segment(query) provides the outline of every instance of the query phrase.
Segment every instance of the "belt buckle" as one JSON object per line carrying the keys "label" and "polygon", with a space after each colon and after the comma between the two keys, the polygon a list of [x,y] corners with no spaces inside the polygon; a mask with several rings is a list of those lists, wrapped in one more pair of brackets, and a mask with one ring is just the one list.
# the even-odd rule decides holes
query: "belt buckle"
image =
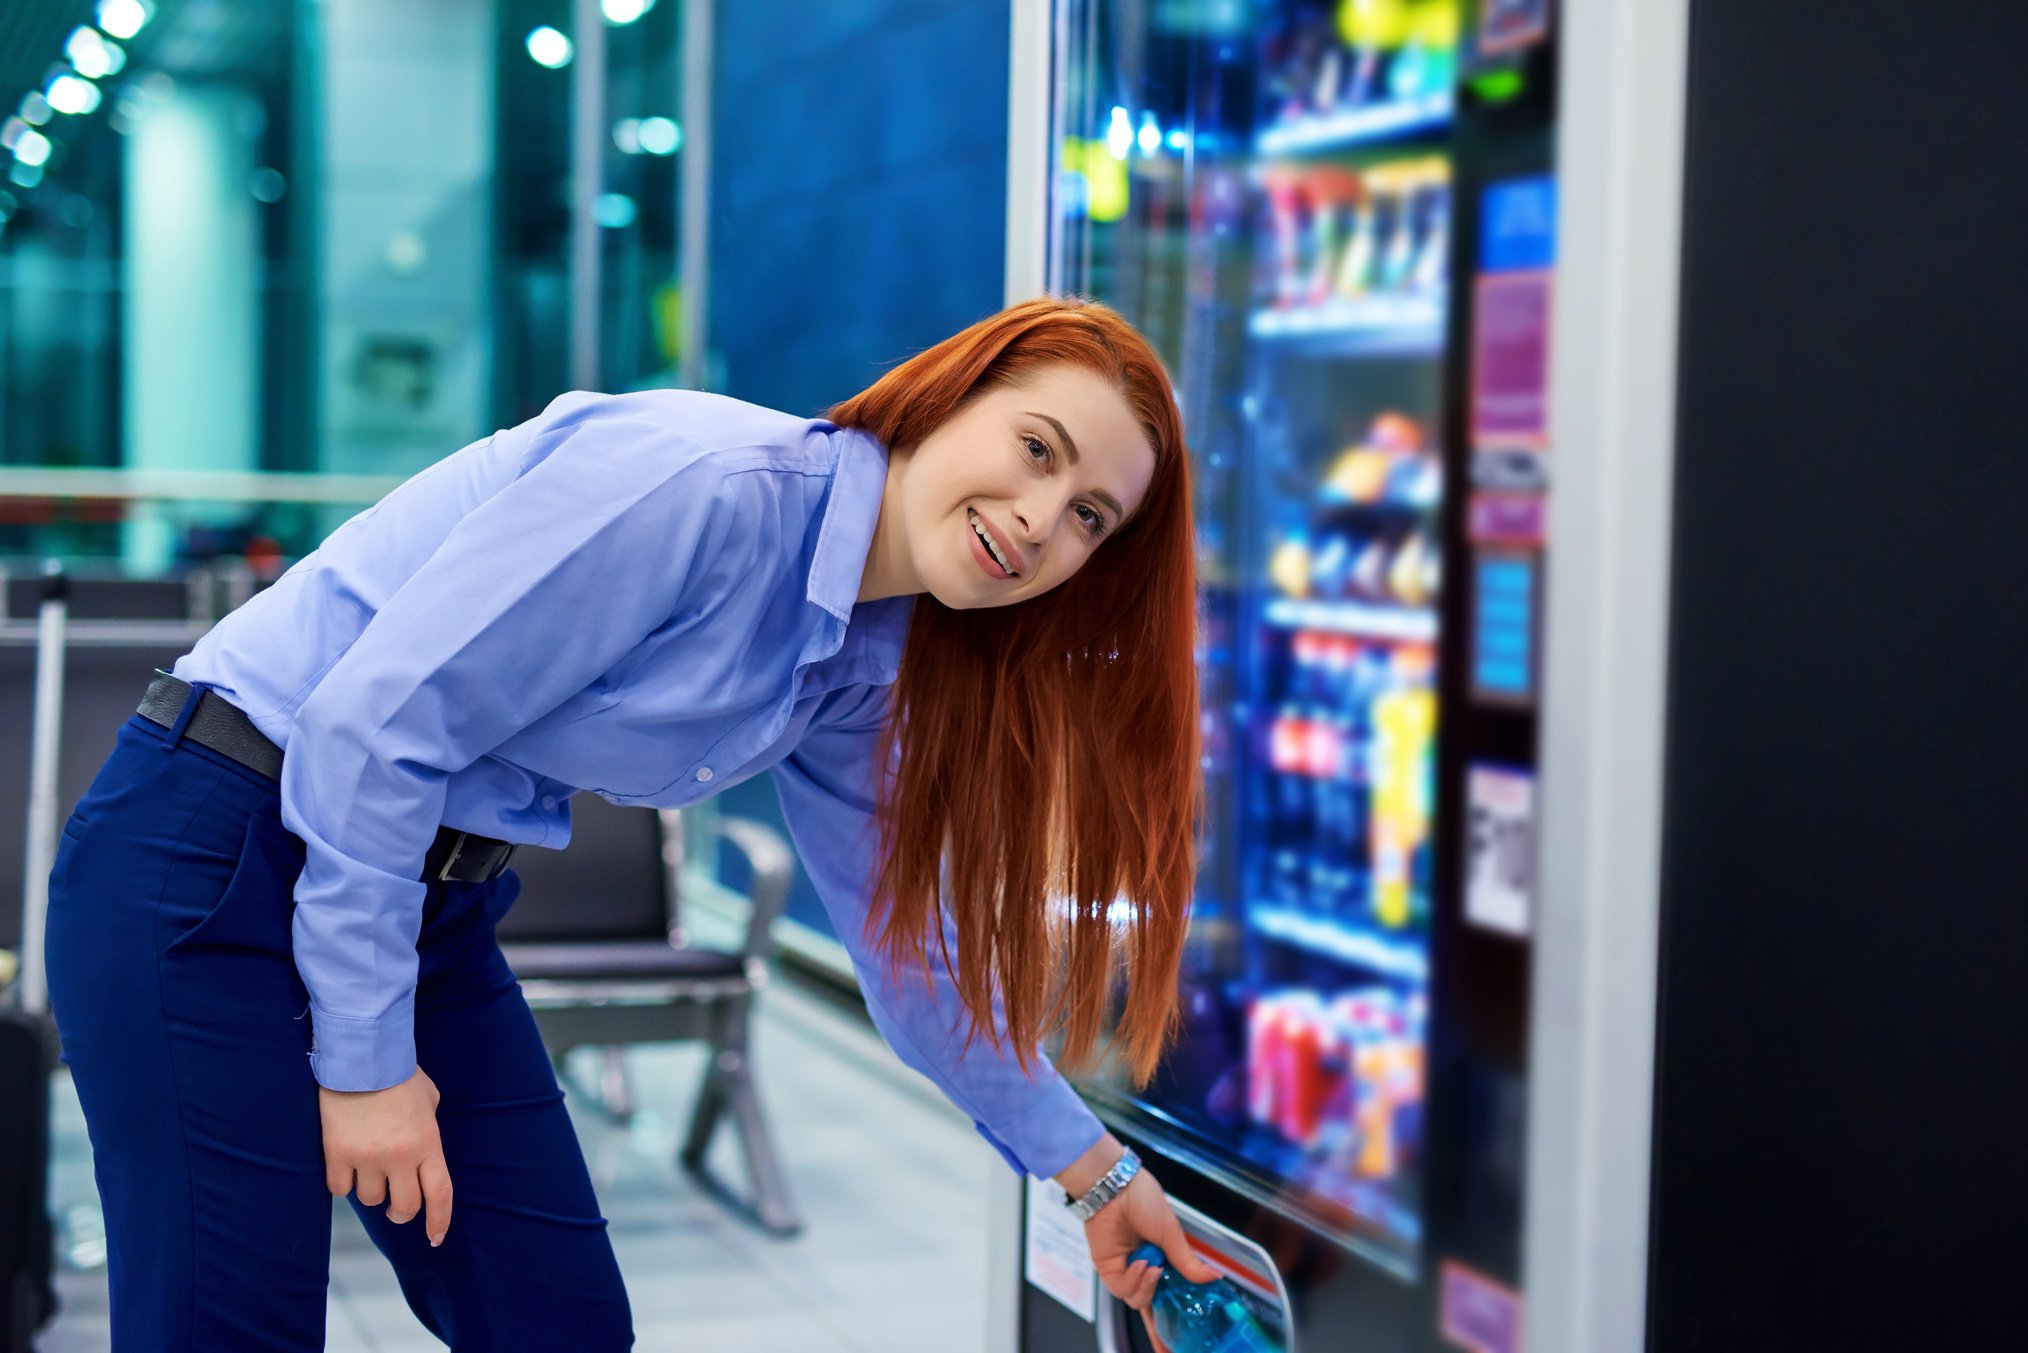
{"label": "belt buckle", "polygon": [[455,835],[452,846],[438,872],[439,881],[489,882],[503,871],[512,853],[512,845],[508,844],[490,864],[484,877],[468,880],[455,879],[452,871],[464,854],[465,848],[473,834],[459,829]]}
{"label": "belt buckle", "polygon": [[451,848],[438,871],[438,881],[453,881],[452,870],[462,854],[469,836],[468,832],[460,830],[456,834]]}

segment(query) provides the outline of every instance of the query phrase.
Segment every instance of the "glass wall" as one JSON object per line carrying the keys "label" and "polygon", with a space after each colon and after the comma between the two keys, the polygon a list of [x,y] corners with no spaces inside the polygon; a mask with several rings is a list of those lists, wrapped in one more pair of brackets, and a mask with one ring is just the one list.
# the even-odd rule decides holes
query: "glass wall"
{"label": "glass wall", "polygon": [[[271,574],[407,475],[497,428],[528,418],[573,383],[620,389],[676,383],[683,299],[678,277],[683,7],[677,0],[342,0],[24,0],[15,50],[0,49],[0,560],[15,571],[51,555],[85,566],[153,576],[205,562]],[[573,132],[588,107],[597,120],[595,137]]]}

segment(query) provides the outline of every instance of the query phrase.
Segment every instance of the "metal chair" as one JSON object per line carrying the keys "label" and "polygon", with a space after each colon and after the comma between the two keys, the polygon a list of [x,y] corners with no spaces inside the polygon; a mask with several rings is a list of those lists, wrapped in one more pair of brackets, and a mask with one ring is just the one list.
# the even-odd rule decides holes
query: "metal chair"
{"label": "metal chair", "polygon": [[[682,831],[679,811],[614,806],[593,794],[573,798],[573,842],[563,851],[521,850],[513,859],[523,890],[499,928],[503,948],[559,1069],[570,1050],[595,1046],[606,1054],[599,1099],[619,1117],[632,1112],[622,1053],[627,1044],[702,1040],[711,1050],[679,1161],[701,1183],[776,1235],[795,1235],[800,1223],[752,1077],[749,1026],[755,995],[763,985],[770,928],[786,901],[794,866],[789,846],[778,834],[756,821],[719,817],[713,831],[744,853],[752,869],[751,912],[743,943],[736,952],[687,944],[681,924]],[[710,1176],[704,1165],[706,1149],[730,1109],[748,1169],[753,1199],[744,1203]]]}

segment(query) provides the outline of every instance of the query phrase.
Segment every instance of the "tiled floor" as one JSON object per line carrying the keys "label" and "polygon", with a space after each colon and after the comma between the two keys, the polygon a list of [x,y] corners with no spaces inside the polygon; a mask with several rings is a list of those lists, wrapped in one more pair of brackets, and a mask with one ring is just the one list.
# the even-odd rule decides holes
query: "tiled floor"
{"label": "tiled floor", "polygon": [[[678,1353],[963,1353],[985,1345],[986,1182],[1005,1167],[963,1118],[896,1062],[861,1017],[840,1013],[830,1001],[781,981],[762,996],[756,1034],[756,1066],[806,1227],[794,1241],[773,1240],[727,1212],[674,1167],[674,1152],[702,1062],[702,1049],[683,1045],[637,1049],[631,1056],[639,1111],[625,1128],[612,1122],[584,1095],[572,1094],[573,1110],[631,1297],[639,1351]],[[53,1199],[67,1251],[88,1266],[68,1263],[58,1277],[64,1310],[37,1345],[43,1353],[101,1353],[108,1345],[105,1270],[89,1266],[103,1248],[92,1235],[89,1151],[75,1099],[59,1080]],[[443,1347],[414,1320],[348,1204],[335,1207],[327,1348],[368,1353],[414,1353]],[[720,1177],[745,1187],[733,1134],[722,1128],[713,1152]],[[598,1070],[594,1055],[571,1067],[588,1078]]]}

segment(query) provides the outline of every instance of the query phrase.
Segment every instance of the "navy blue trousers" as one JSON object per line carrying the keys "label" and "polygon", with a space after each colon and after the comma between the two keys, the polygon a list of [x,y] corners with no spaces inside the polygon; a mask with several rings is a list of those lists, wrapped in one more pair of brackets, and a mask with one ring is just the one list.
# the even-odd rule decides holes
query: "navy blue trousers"
{"label": "navy blue trousers", "polygon": [[[239,764],[137,716],[120,730],[114,751],[64,828],[52,876],[47,951],[50,990],[63,1047],[87,1120],[107,1227],[114,1347],[120,1353],[322,1349],[333,1204],[325,1182],[317,1085],[311,1075],[309,1000],[291,957],[292,895],[305,848],[281,823],[278,786]],[[493,931],[520,886],[510,872],[487,884],[430,882],[421,931],[415,1021],[418,1062],[439,1088],[438,1124],[454,1191],[453,1219],[442,1247],[429,1247],[422,1217],[396,1226],[381,1208],[354,1206],[423,1325],[456,1350],[624,1350],[632,1345],[629,1308],[609,1238],[552,1066]]]}

